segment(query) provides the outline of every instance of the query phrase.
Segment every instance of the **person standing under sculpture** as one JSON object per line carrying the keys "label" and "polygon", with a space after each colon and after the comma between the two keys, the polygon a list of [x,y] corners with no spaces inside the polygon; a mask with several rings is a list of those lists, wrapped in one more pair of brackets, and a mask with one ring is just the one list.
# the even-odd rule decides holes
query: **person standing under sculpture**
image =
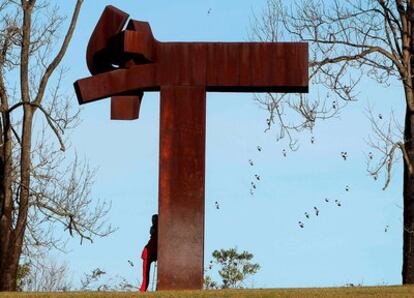
{"label": "person standing under sculpture", "polygon": [[154,214],[152,217],[152,225],[150,229],[150,239],[147,244],[144,248],[142,252],[141,257],[143,260],[143,277],[142,284],[140,290],[141,292],[145,292],[147,290],[149,283],[150,271],[151,263],[157,261],[157,249],[158,227],[158,214]]}

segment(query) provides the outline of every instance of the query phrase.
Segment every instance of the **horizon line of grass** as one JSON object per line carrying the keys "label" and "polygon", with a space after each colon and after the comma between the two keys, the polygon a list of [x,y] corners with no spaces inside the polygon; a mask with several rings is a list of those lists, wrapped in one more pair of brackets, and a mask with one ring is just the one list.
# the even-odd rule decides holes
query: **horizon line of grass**
{"label": "horizon line of grass", "polygon": [[326,298],[330,297],[341,298],[356,298],[360,297],[381,298],[410,298],[414,297],[414,285],[410,286],[386,286],[358,287],[318,288],[308,288],[258,289],[243,289],[221,290],[183,291],[171,291],[149,292],[144,293],[136,292],[55,292],[51,293],[45,292],[13,292],[15,293],[7,292],[0,293],[0,298],[82,298],[121,298],[140,297],[144,298],[148,297],[153,298],[212,298],[216,297],[225,298],[270,298],[277,297],[290,298],[305,297]]}

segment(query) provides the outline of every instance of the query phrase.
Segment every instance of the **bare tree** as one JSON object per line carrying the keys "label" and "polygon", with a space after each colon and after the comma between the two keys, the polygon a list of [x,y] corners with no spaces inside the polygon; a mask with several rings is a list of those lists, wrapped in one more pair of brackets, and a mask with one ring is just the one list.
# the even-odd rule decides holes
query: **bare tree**
{"label": "bare tree", "polygon": [[[298,145],[297,134],[304,131],[312,132],[317,121],[329,119],[337,116],[346,104],[343,102],[330,101],[329,91],[326,95],[327,99],[320,96],[311,99],[302,94],[292,94],[270,93],[263,95],[255,95],[255,100],[259,106],[268,111],[267,126],[265,132],[270,130],[272,126],[276,126],[278,130],[277,135],[277,141],[288,138],[289,148],[293,151],[298,150]],[[274,42],[283,41],[288,35],[283,25],[283,21],[285,17],[285,11],[281,1],[269,0],[266,7],[260,16],[254,16],[249,39],[265,42]]]}
{"label": "bare tree", "polygon": [[58,223],[72,236],[76,235],[91,241],[94,236],[106,236],[114,230],[103,221],[110,207],[106,203],[94,202],[89,198],[95,172],[76,158],[74,162],[70,162],[65,159],[65,133],[79,123],[79,112],[71,108],[71,98],[63,95],[60,87],[65,70],[60,65],[74,32],[83,0],[74,1],[74,10],[63,38],[59,35],[65,24],[65,17],[58,14],[58,7],[51,6],[49,1],[33,0],[1,0],[0,5],[0,172],[0,291],[16,291],[16,276],[22,256],[28,258],[35,256],[42,249],[63,248],[65,243],[61,235],[54,232]]}
{"label": "bare tree", "polygon": [[[400,154],[404,162],[404,234],[402,279],[404,284],[414,284],[414,184],[413,173],[414,151],[413,141],[414,131],[414,6],[414,0],[334,0],[330,1],[314,0],[298,0],[288,7],[278,0],[268,0],[266,9],[261,18],[256,18],[255,36],[267,40],[273,40],[282,33],[290,39],[310,43],[310,78],[314,86],[323,86],[332,96],[324,100],[328,106],[337,107],[339,102],[344,103],[357,99],[357,87],[361,78],[365,76],[372,79],[380,85],[387,86],[393,80],[399,80],[405,96],[406,110],[405,116],[397,115],[405,124],[398,135],[398,125],[393,115],[388,125],[381,125],[370,112],[374,136],[369,142],[378,154],[378,163],[367,168],[376,180],[380,171],[385,173],[384,189],[389,185],[394,161]],[[272,106],[272,101],[262,103],[269,109],[271,117],[282,107],[278,101]],[[312,111],[312,104],[308,104],[311,109],[305,108],[304,118],[307,122],[307,113]],[[370,154],[369,159],[374,158]],[[306,98],[305,103],[310,101]]]}
{"label": "bare tree", "polygon": [[72,290],[72,283],[71,283],[69,267],[66,263],[59,264],[53,259],[47,260],[46,256],[42,254],[41,258],[38,258],[39,262],[35,264],[33,262],[29,263],[25,263],[19,266],[20,275],[18,279],[18,291],[43,292],[60,292]]}
{"label": "bare tree", "polygon": [[129,292],[138,290],[138,288],[127,281],[124,277],[117,275],[111,275],[99,268],[92,270],[88,273],[83,274],[78,287],[74,287],[73,282],[73,275],[67,263],[60,263],[48,255],[43,254],[34,262],[30,261],[19,266],[18,283],[18,291],[31,292],[57,292],[78,291],[82,292],[101,291],[112,291],[110,292],[120,291]]}
{"label": "bare tree", "polygon": [[114,275],[108,275],[106,272],[99,268],[95,268],[89,273],[84,274],[84,276],[81,280],[81,286],[79,291],[88,292],[88,291],[111,292],[119,291],[126,292],[137,291],[138,287],[135,286],[128,282],[124,277],[118,275],[112,276]]}

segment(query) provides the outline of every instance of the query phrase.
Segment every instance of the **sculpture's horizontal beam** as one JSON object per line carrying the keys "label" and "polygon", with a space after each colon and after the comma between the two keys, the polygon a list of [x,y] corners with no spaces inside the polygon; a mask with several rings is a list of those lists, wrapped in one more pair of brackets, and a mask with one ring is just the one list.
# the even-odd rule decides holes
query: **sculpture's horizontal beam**
{"label": "sculpture's horizontal beam", "polygon": [[306,43],[158,43],[156,56],[159,64],[157,78],[161,85],[196,85],[205,86],[208,91],[255,92],[308,92],[308,48]]}
{"label": "sculpture's horizontal beam", "polygon": [[[151,33],[146,33],[127,30],[120,34],[121,38],[117,39],[118,49],[124,51],[112,54],[116,56],[141,55],[158,64],[159,68],[157,80],[161,85],[200,85],[218,91],[237,91],[230,88],[252,86],[252,90],[256,87],[278,87],[282,86],[302,89],[297,91],[307,91],[308,81],[308,47],[306,43],[267,43],[263,42],[257,43],[253,42],[247,43],[210,43],[194,42],[190,43],[180,42],[159,42],[154,39]],[[146,32],[150,32],[149,28]]]}
{"label": "sculpture's horizontal beam", "polygon": [[[75,82],[79,102],[83,103],[115,95],[134,94],[138,91],[159,91],[161,86],[200,86],[205,87],[207,91],[236,92],[308,92],[308,48],[306,43],[157,43],[156,52],[152,52],[147,48],[146,56],[156,57],[156,63],[145,64],[103,73]],[[131,35],[126,34],[124,49],[128,49],[130,54],[134,49],[141,49],[139,45],[139,39],[130,38]]]}

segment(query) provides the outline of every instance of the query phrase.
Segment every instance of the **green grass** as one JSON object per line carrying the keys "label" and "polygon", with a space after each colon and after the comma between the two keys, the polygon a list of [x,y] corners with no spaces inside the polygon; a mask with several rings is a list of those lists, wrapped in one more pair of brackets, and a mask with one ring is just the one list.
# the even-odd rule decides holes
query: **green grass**
{"label": "green grass", "polygon": [[136,293],[106,292],[79,292],[57,293],[0,293],[0,298],[50,298],[54,297],[61,298],[79,298],[83,297],[88,298],[125,298],[129,297],[156,298],[175,298],[179,297],[192,298],[206,298],[215,297],[226,298],[230,297],[241,298],[254,298],[281,297],[285,298],[296,297],[300,298],[305,297],[329,297],[338,298],[345,297],[349,298],[357,297],[386,298],[403,297],[414,297],[414,286],[390,286],[388,287],[355,287],[333,288],[286,289],[258,289],[236,290],[200,291],[180,291],[174,292],[170,291],[162,292]]}

